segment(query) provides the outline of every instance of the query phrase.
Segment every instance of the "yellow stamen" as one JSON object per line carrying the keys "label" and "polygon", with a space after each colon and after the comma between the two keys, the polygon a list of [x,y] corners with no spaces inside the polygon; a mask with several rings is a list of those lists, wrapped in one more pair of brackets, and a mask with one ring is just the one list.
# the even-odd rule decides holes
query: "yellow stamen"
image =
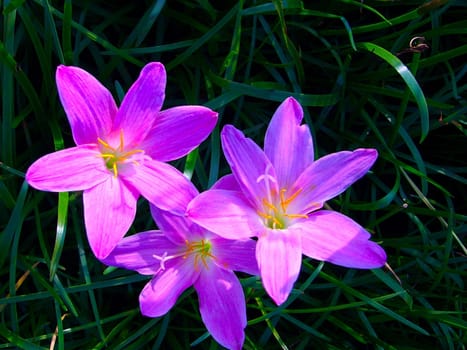
{"label": "yellow stamen", "polygon": [[264,198],[263,198],[262,202],[267,208],[271,210],[277,215],[278,213],[278,209],[271,203]]}
{"label": "yellow stamen", "polygon": [[123,152],[124,138],[123,132],[124,131],[120,130],[120,138],[119,151],[122,152]]}
{"label": "yellow stamen", "polygon": [[195,254],[194,261],[195,269],[198,269],[198,264],[200,260],[203,265],[207,270],[209,268],[207,258],[215,259],[215,258],[210,251],[211,245],[203,239],[204,240],[193,242],[185,241],[187,248],[185,253],[183,257],[185,260],[190,254]]}
{"label": "yellow stamen", "polygon": [[289,197],[290,198],[285,199],[285,192],[288,190],[284,189],[281,189],[280,194],[280,198],[281,206],[284,212],[286,211],[287,207],[299,194],[299,193],[303,190],[299,189]]}
{"label": "yellow stamen", "polygon": [[[98,143],[100,144],[105,148],[105,152],[102,152],[100,155],[105,161],[108,169],[113,172],[114,176],[117,177],[118,175],[118,164],[122,164],[128,161],[130,157],[138,153],[144,153],[144,151],[137,149],[124,152],[124,135],[121,129],[119,137],[119,144],[116,148],[110,145],[109,143],[98,137]],[[139,165],[139,163],[135,160],[131,160],[132,164]]]}
{"label": "yellow stamen", "polygon": [[306,218],[304,219],[308,218],[308,215],[307,214],[285,214],[283,215],[289,218]]}
{"label": "yellow stamen", "polygon": [[[264,198],[262,200],[263,207],[265,211],[258,211],[259,216],[265,219],[265,225],[273,229],[282,229],[286,228],[287,224],[287,219],[304,219],[308,218],[308,214],[291,214],[287,213],[287,209],[293,200],[295,200],[302,190],[300,188],[289,197],[287,199],[285,195],[287,191],[286,189],[280,189],[279,195],[280,209],[275,205],[273,204],[272,199],[268,199]],[[271,193],[272,198],[277,197],[277,192],[275,193]]]}

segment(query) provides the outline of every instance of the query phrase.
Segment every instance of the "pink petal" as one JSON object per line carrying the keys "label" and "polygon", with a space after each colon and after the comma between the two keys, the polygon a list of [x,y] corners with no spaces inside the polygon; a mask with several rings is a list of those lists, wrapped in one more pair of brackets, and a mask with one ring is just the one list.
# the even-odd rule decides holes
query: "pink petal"
{"label": "pink petal", "polygon": [[124,185],[119,179],[112,176],[104,182],[90,189],[83,192],[84,210],[84,217],[88,240],[93,252],[98,259],[102,259],[108,256],[128,230],[133,222],[136,212],[136,205],[138,193]]}
{"label": "pink petal", "polygon": [[278,306],[286,301],[299,274],[301,266],[302,253],[300,233],[290,228],[286,230],[269,230],[264,236],[260,236],[257,244],[256,255],[261,275],[263,285],[266,291]]}
{"label": "pink petal", "polygon": [[151,131],[140,146],[148,154],[154,159],[161,161],[171,161],[183,157],[195,148],[209,136],[217,121],[217,113],[203,106],[180,106],[165,110],[159,113]]}
{"label": "pink petal", "polygon": [[219,268],[212,264],[209,270],[203,270],[194,286],[198,294],[200,311],[202,319],[208,330],[216,341],[223,346],[229,349],[242,349],[244,338],[244,329],[247,325],[245,297],[241,285],[233,272]]}
{"label": "pink petal", "polygon": [[313,143],[310,131],[307,125],[300,125],[303,118],[303,111],[300,105],[295,99],[290,97],[285,100],[279,107],[272,118],[265,135],[264,150],[266,154],[274,166],[279,183],[282,188],[289,188],[303,171],[312,163],[314,158]]}
{"label": "pink petal", "polygon": [[83,145],[58,151],[44,156],[35,161],[28,169],[26,175],[27,182],[33,187],[40,190],[56,192],[78,191],[87,189],[105,181],[112,175],[105,166],[105,162],[101,157],[95,146]]}
{"label": "pink petal", "polygon": [[195,197],[192,202],[188,205],[187,214],[188,218],[199,225],[227,239],[244,239],[255,236],[264,231],[265,228],[257,212],[246,201],[241,193],[232,191],[220,190],[208,190]]}
{"label": "pink petal", "polygon": [[[178,244],[184,244],[188,240],[197,240],[192,236],[200,234],[204,230],[190,220],[184,215],[184,211],[177,214],[166,210],[162,210],[153,205],[150,205],[151,213],[157,225],[164,233],[168,239]],[[199,235],[199,239],[203,239],[202,235]]]}
{"label": "pink petal", "polygon": [[198,277],[199,272],[195,271],[191,261],[188,262],[182,258],[178,258],[173,266],[164,270],[152,279],[144,288],[141,293],[139,298],[141,311],[143,315],[150,317],[158,317],[164,315],[173,307],[181,293],[191,286]]}
{"label": "pink petal", "polygon": [[240,187],[248,200],[257,208],[263,208],[262,200],[270,198],[272,193],[278,193],[278,187],[274,167],[261,149],[250,139],[245,137],[241,132],[230,125],[226,125],[221,132],[221,140],[225,156]]}
{"label": "pink petal", "polygon": [[302,244],[303,254],[315,259],[330,262],[337,265],[353,268],[371,269],[380,267],[384,265],[386,261],[386,255],[384,250],[375,242],[369,241],[370,235],[366,230],[351,219],[339,213],[325,210],[321,210],[314,213],[306,220],[295,226],[300,226],[302,233]]}
{"label": "pink petal", "polygon": [[233,174],[229,174],[222,177],[214,183],[214,185],[210,188],[213,189],[229,190],[234,191],[241,192],[241,190],[235,177]]}
{"label": "pink petal", "polygon": [[115,248],[102,262],[110,266],[114,266],[130,270],[134,270],[141,274],[148,275],[153,275],[161,271],[161,267],[168,268],[173,265],[174,259],[165,259],[165,257],[170,257],[183,251],[184,246],[177,245],[170,241],[163,232],[154,230],[139,233],[121,239]]}
{"label": "pink petal", "polygon": [[324,202],[340,194],[356,181],[366,174],[376,160],[378,155],[376,149],[358,149],[352,152],[344,151],[330,154],[317,160],[302,173],[293,186],[289,193],[299,192],[300,193],[290,205],[291,212],[296,212],[306,213],[321,207]]}
{"label": "pink petal", "polygon": [[126,138],[125,143],[129,145],[129,148],[136,147],[146,136],[156,122],[165,97],[166,74],[164,66],[161,63],[153,62],[146,65],[142,70],[138,78],[128,91],[124,98],[116,116],[113,131],[118,133],[123,130]]}
{"label": "pink petal", "polygon": [[235,271],[239,271],[255,275],[259,275],[259,270],[255,255],[256,245],[256,241],[251,239],[243,240],[230,240],[219,237],[217,237],[210,239],[213,243],[212,247],[215,258],[215,263],[220,267]]}
{"label": "pink petal", "polygon": [[60,65],[57,69],[56,74],[56,80],[59,96],[71,126],[74,140],[77,145],[97,142],[97,137],[105,135],[111,130],[113,118],[117,112],[117,107],[111,93],[97,80],[92,75],[80,68]]}
{"label": "pink petal", "polygon": [[163,210],[168,210],[184,214],[187,204],[198,192],[191,182],[179,171],[171,165],[151,159],[146,159],[143,164],[134,167],[135,171],[131,174],[124,174],[125,181],[132,184],[149,202]]}

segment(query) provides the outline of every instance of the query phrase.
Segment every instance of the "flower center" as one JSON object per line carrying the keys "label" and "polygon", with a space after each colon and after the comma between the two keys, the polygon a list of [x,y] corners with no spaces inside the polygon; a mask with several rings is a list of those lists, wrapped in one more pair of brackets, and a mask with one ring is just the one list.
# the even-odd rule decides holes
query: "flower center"
{"label": "flower center", "polygon": [[135,154],[141,154],[145,152],[139,149],[133,150],[125,150],[124,143],[124,137],[123,132],[121,129],[119,140],[119,145],[116,147],[114,147],[107,142],[98,137],[98,142],[101,146],[101,152],[100,156],[104,159],[106,166],[114,175],[116,178],[118,175],[118,170],[120,165],[130,162],[134,164],[139,165],[138,160],[132,159]]}
{"label": "flower center", "polygon": [[185,241],[186,247],[181,252],[176,254],[170,255],[166,252],[161,255],[163,256],[153,255],[153,257],[160,261],[159,262],[160,266],[156,273],[165,270],[165,263],[170,260],[176,258],[188,259],[190,256],[194,256],[194,266],[195,270],[199,270],[199,266],[200,262],[207,270],[209,268],[208,261],[209,258],[215,259],[215,258],[211,251],[212,245],[208,240],[203,239],[199,241]]}
{"label": "flower center", "polygon": [[208,258],[216,258],[211,254],[211,250],[212,244],[208,241],[204,239],[200,241],[190,242],[186,241],[187,249],[184,258],[186,258],[190,255],[194,255],[194,261],[195,269],[198,270],[199,261],[203,264],[206,269],[208,269],[208,264],[207,262]]}
{"label": "flower center", "polygon": [[277,184],[277,181],[274,176],[269,174],[271,167],[269,163],[264,174],[258,177],[257,182],[265,181],[267,197],[262,199],[263,211],[259,210],[258,215],[262,217],[266,226],[272,229],[284,229],[288,226],[290,219],[308,218],[308,215],[304,214],[293,214],[287,212],[288,207],[293,200],[301,193],[301,188],[288,197],[286,197],[287,189],[284,188],[279,191],[279,197],[273,185],[272,187],[270,183]]}
{"label": "flower center", "polygon": [[301,191],[300,189],[287,198],[285,195],[287,191],[286,189],[281,189],[279,193],[279,199],[275,198],[274,194],[270,194],[270,198],[263,198],[262,202],[264,211],[258,211],[258,215],[264,218],[264,224],[268,227],[274,229],[284,229],[288,226],[290,219],[308,218],[308,215],[304,214],[293,214],[287,212],[288,207],[293,200],[298,196]]}

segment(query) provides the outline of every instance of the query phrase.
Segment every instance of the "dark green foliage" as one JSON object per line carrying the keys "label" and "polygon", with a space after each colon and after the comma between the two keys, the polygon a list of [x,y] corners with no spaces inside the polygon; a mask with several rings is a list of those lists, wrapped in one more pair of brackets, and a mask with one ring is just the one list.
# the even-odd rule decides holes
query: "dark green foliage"
{"label": "dark green foliage", "polygon": [[[316,1],[70,1],[35,0],[29,1],[2,1],[0,49],[1,106],[0,171],[0,349],[47,349],[54,343],[56,349],[185,349],[193,345],[198,349],[217,349],[217,343],[207,334],[198,312],[196,295],[192,289],[186,291],[168,315],[153,320],[139,315],[138,295],[148,278],[126,270],[108,270],[92,256],[85,237],[80,193],[58,194],[38,192],[24,183],[24,171],[38,157],[73,144],[70,129],[57,96],[54,77],[57,64],[77,65],[87,70],[105,84],[119,101],[146,62],[161,61],[167,66],[168,78],[165,107],[183,104],[204,104],[219,112],[220,122],[211,137],[199,149],[174,165],[190,174],[200,191],[206,189],[229,170],[220,150],[219,131],[225,123],[233,124],[260,144],[273,112],[285,97],[292,95],[301,102],[314,137],[317,157],[336,151],[364,147],[378,148],[380,156],[371,173],[327,205],[348,215],[368,229],[387,251],[389,268],[372,271],[349,270],[305,258],[298,282],[288,301],[278,309],[265,294],[258,278],[241,276],[247,298],[249,322],[244,349],[464,349],[467,338],[466,304],[467,162],[467,6],[464,1],[364,1],[342,0]],[[146,203],[141,201],[131,233],[154,227]]]}

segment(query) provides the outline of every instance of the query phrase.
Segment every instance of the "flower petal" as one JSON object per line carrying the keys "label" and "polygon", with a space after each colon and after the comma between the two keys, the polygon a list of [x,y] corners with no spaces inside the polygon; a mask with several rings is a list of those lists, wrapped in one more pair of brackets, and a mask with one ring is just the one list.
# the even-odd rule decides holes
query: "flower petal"
{"label": "flower petal", "polygon": [[353,268],[371,269],[380,267],[384,265],[386,261],[386,252],[377,244],[369,240],[370,234],[362,227],[351,219],[346,216],[336,212],[323,210],[314,213],[306,220],[298,224],[302,231],[302,244],[303,254],[315,259],[330,262],[337,265]]}
{"label": "flower petal", "polygon": [[251,139],[247,138],[238,130],[230,125],[226,125],[221,132],[221,138],[224,154],[239,185],[248,200],[257,208],[263,208],[262,199],[271,197],[271,193],[278,193],[278,187],[274,167],[261,149]]}
{"label": "flower petal", "polygon": [[197,240],[194,236],[199,236],[200,241],[203,237],[201,233],[203,229],[194,223],[185,216],[183,211],[177,214],[166,210],[162,210],[151,204],[150,207],[151,213],[157,225],[164,233],[168,239],[178,244],[184,244],[188,240]]}
{"label": "flower petal", "polygon": [[303,118],[303,111],[299,103],[294,98],[289,97],[281,104],[274,114],[269,125],[265,135],[264,150],[266,154],[274,166],[279,183],[282,188],[289,188],[299,176],[313,161],[314,156],[313,143],[310,131],[307,125],[300,125]]}
{"label": "flower petal", "polygon": [[104,182],[90,189],[83,192],[84,210],[84,217],[88,240],[93,252],[98,259],[102,259],[108,256],[120,240],[126,233],[130,227],[135,217],[138,193],[128,187],[118,178],[111,176]]}
{"label": "flower petal", "polygon": [[282,304],[287,299],[300,272],[302,255],[301,240],[300,233],[290,228],[286,230],[269,230],[264,236],[260,236],[257,243],[256,256],[258,263],[264,288],[277,305]]}
{"label": "flower petal", "polygon": [[296,212],[306,213],[321,207],[324,202],[340,194],[356,181],[366,174],[376,160],[378,155],[376,149],[358,149],[352,152],[350,151],[342,151],[328,155],[317,160],[302,173],[293,186],[291,193],[299,192],[301,194],[290,204],[291,212]]}
{"label": "flower petal", "polygon": [[183,157],[195,148],[209,136],[217,121],[217,113],[206,107],[200,106],[180,106],[161,111],[158,115],[152,129],[146,138],[140,146],[148,154],[154,159],[161,161],[171,161]]}
{"label": "flower petal", "polygon": [[69,121],[72,130],[74,141],[78,145],[89,143],[96,143],[99,136],[105,135],[111,130],[113,118],[117,112],[117,107],[111,93],[96,79],[92,75],[80,68],[76,67],[59,65],[56,71],[56,80],[59,96]]}
{"label": "flower petal", "polygon": [[214,183],[214,185],[210,188],[212,189],[229,190],[234,191],[241,192],[241,190],[235,177],[233,174],[229,174],[222,177]]}
{"label": "flower petal", "polygon": [[39,190],[57,192],[78,191],[87,189],[105,181],[112,175],[105,166],[105,162],[101,157],[95,146],[84,145],[58,151],[44,156],[35,161],[29,168],[26,173],[26,181],[33,187]]}
{"label": "flower petal", "polygon": [[182,258],[174,259],[177,262],[171,267],[166,269],[154,277],[144,288],[141,293],[139,298],[141,311],[143,315],[150,317],[158,317],[164,315],[173,307],[181,293],[191,286],[198,277],[199,273],[194,270],[191,260],[188,262]]}
{"label": "flower petal", "polygon": [[153,62],[146,65],[142,70],[138,78],[128,91],[124,98],[116,116],[113,131],[119,133],[123,129],[125,136],[125,141],[129,148],[134,147],[144,140],[154,124],[157,122],[158,114],[162,106],[165,96],[166,74],[164,66],[158,62]]}
{"label": "flower petal", "polygon": [[186,205],[192,198],[196,196],[198,192],[192,183],[179,171],[171,165],[151,159],[146,159],[143,164],[134,167],[135,171],[131,174],[124,174],[125,181],[130,183],[151,203],[161,209],[176,212],[180,214],[185,212]]}
{"label": "flower petal", "polygon": [[162,267],[167,268],[172,266],[173,259],[163,259],[163,257],[169,257],[179,253],[183,250],[184,246],[176,245],[167,238],[164,232],[153,230],[139,233],[121,239],[113,251],[105,258],[101,261],[107,265],[123,268],[130,270],[134,270],[141,274],[148,275],[153,275],[159,272]]}
{"label": "flower petal", "polygon": [[189,202],[199,193],[191,182],[184,179],[179,184],[177,191],[187,194],[181,197],[179,201],[177,201],[177,207],[172,207],[167,210],[163,210],[152,204],[150,206],[151,214],[159,228],[164,232],[169,239],[178,244],[184,244],[188,240],[194,240],[194,237],[189,237],[196,233],[201,232],[201,228],[186,217],[185,212]]}
{"label": "flower petal", "polygon": [[243,239],[255,236],[264,231],[265,228],[258,214],[249,204],[244,198],[242,194],[238,192],[223,190],[209,190],[202,193],[193,199],[188,206],[187,211],[188,218],[201,226],[218,235],[227,239]]}
{"label": "flower petal", "polygon": [[230,240],[219,237],[211,238],[212,243],[213,255],[217,258],[213,261],[220,267],[235,271],[239,271],[255,275],[259,275],[259,270],[255,255],[256,245],[256,241],[251,239],[243,240]]}
{"label": "flower petal", "polygon": [[234,273],[230,271],[219,268],[212,264],[208,270],[203,270],[194,286],[198,294],[200,311],[202,319],[208,330],[216,341],[228,349],[242,349],[244,338],[244,329],[247,324],[245,298],[241,285]]}

